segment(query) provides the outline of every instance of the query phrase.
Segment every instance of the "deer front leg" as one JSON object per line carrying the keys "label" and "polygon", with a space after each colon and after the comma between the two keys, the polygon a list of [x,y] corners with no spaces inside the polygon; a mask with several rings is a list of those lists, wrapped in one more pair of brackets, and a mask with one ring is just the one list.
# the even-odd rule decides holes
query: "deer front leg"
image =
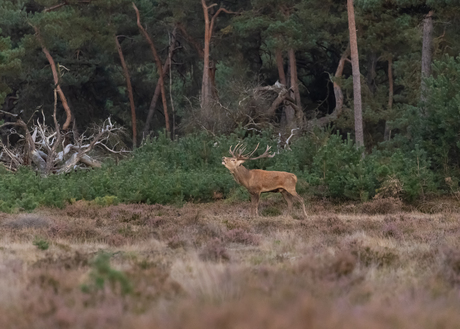
{"label": "deer front leg", "polygon": [[258,194],[252,194],[251,192],[251,203],[252,207],[251,211],[251,215],[254,216],[258,217],[259,216],[258,211],[259,197],[261,196]]}

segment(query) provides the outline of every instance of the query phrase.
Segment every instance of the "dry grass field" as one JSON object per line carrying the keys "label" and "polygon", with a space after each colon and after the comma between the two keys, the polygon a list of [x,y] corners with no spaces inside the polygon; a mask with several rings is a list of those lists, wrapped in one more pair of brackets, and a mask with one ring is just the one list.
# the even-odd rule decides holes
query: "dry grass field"
{"label": "dry grass field", "polygon": [[301,209],[295,209],[297,216],[288,215],[281,195],[262,199],[260,210],[262,217],[250,218],[250,202],[234,203],[222,201],[206,204],[187,204],[182,207],[154,205],[121,205],[102,207],[81,201],[62,209],[40,209],[28,214],[0,214],[0,328],[167,328],[220,328],[291,328],[460,328],[460,204],[454,200],[436,200],[409,207],[394,199],[377,200],[363,204],[338,205],[323,201],[310,201],[307,206],[308,220],[301,220]]}

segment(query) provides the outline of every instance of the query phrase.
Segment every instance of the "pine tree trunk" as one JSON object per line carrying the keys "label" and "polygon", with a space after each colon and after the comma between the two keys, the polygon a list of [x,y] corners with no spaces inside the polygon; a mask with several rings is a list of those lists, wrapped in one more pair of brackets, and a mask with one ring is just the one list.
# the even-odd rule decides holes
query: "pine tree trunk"
{"label": "pine tree trunk", "polygon": [[71,111],[66,98],[60,86],[59,78],[55,63],[53,58],[46,47],[41,37],[40,32],[38,28],[32,25],[36,33],[37,38],[48,61],[52,70],[53,77],[56,90],[60,98],[63,107],[66,113],[66,120],[62,128],[63,130],[67,130],[71,122],[72,116]]}
{"label": "pine tree trunk", "polygon": [[118,40],[118,36],[115,36],[115,40],[117,47],[118,52],[123,70],[126,81],[127,86],[127,90],[130,103],[131,111],[132,122],[133,144],[133,148],[136,148],[137,144],[136,142],[137,136],[137,131],[136,118],[135,107],[134,103],[132,87],[129,73],[120,44]]}
{"label": "pine tree trunk", "polygon": [[278,70],[279,78],[280,83],[284,85],[285,86],[287,86],[286,81],[286,77],[284,69],[283,61],[282,52],[280,49],[276,49],[275,52],[277,66]]}
{"label": "pine tree trunk", "polygon": [[367,71],[366,80],[369,90],[372,94],[374,94],[376,90],[375,79],[377,75],[376,70],[377,59],[377,55],[373,52],[367,55]]}
{"label": "pine tree trunk", "polygon": [[357,39],[355,17],[354,11],[353,0],[347,0],[348,21],[349,25],[350,45],[352,66],[353,84],[354,106],[355,132],[355,140],[358,147],[364,146],[363,124],[362,119],[362,112],[361,89],[360,75],[359,64],[359,56],[357,43]]}
{"label": "pine tree trunk", "polygon": [[289,51],[289,55],[291,66],[290,64],[291,78],[291,87],[293,90],[294,94],[294,98],[296,102],[296,105],[300,108],[302,108],[299,89],[298,83],[297,66],[294,49],[291,48]]}
{"label": "pine tree trunk", "polygon": [[209,62],[209,84],[210,92],[212,96],[212,99],[218,99],[218,95],[216,85],[216,69],[217,71],[216,63],[214,60],[210,59]]}
{"label": "pine tree trunk", "polygon": [[427,93],[427,89],[425,79],[430,76],[431,72],[432,55],[433,41],[432,32],[433,34],[433,22],[432,18],[433,14],[433,11],[430,11],[425,17],[423,21],[423,35],[422,56],[421,79],[421,101],[424,102],[426,101]]}
{"label": "pine tree trunk", "polygon": [[201,0],[205,21],[205,34],[204,43],[203,58],[204,62],[203,69],[202,88],[201,95],[201,106],[202,110],[207,111],[209,106],[210,96],[210,90],[209,67],[210,48],[211,32],[212,34],[210,23],[208,9],[206,5],[205,0]]}
{"label": "pine tree trunk", "polygon": [[[160,81],[158,80],[149,108],[146,120],[145,125],[142,132],[143,139],[149,132],[150,126],[154,113],[161,89]],[[163,82],[167,71],[169,70],[171,63],[170,59],[172,58],[172,54],[175,49],[175,29],[174,27],[173,33],[173,37],[169,46],[168,59],[164,64],[162,68]]]}
{"label": "pine tree trunk", "polygon": [[212,34],[216,17],[222,12],[230,14],[236,14],[221,7],[214,14],[210,20],[208,10],[218,4],[213,4],[209,6],[206,5],[206,0],[201,0],[204,15],[205,23],[205,34],[204,43],[203,58],[204,62],[203,69],[202,90],[201,95],[201,107],[205,114],[209,109],[209,105],[213,95],[213,80],[210,79],[214,77],[211,76],[215,74],[215,65],[212,67],[213,71],[210,75],[211,66],[210,65],[210,46]]}
{"label": "pine tree trunk", "polygon": [[140,22],[140,15],[138,9],[133,2],[133,7],[136,13],[137,20],[137,24],[140,30],[143,34],[151,49],[153,56],[155,60],[159,77],[158,84],[159,84],[161,93],[164,113],[165,117],[165,122],[166,130],[169,134],[170,132],[169,116],[168,114],[166,98],[164,84],[164,72],[161,61],[159,57],[153,42],[148,34],[143,27]]}
{"label": "pine tree trunk", "polygon": [[[295,125],[294,121],[295,117],[295,111],[293,107],[290,103],[284,102],[283,110],[280,122],[281,126],[286,129],[284,130],[290,131]],[[286,75],[286,87],[288,90],[289,97],[295,101],[295,97],[293,92],[291,82],[292,84],[292,77],[291,79],[292,72],[291,68],[292,64],[291,58],[288,52],[288,65]]]}

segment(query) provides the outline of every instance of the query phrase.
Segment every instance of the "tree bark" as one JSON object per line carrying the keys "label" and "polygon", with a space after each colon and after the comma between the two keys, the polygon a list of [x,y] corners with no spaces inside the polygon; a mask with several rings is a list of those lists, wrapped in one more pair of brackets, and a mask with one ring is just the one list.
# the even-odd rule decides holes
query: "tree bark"
{"label": "tree bark", "polygon": [[[155,90],[154,94],[151,101],[147,117],[144,128],[142,133],[144,138],[148,133],[150,128],[150,124],[155,110],[156,104],[160,94],[160,83],[158,80]],[[172,55],[175,49],[176,37],[176,26],[172,33],[172,37],[171,42],[169,46],[168,58],[165,62],[162,68],[163,81],[164,83],[164,78],[166,74],[170,69],[172,61]]]}
{"label": "tree bark", "polygon": [[[150,103],[149,111],[147,115],[145,122],[144,130],[142,131],[142,135],[145,136],[148,134],[150,128],[150,124],[152,120],[160,93],[160,81],[158,81],[156,88],[155,86],[155,91],[153,95],[152,100]],[[163,77],[163,83],[167,72],[170,70],[172,61],[172,55],[175,49],[176,39],[176,30],[175,26],[172,35],[171,44],[169,45],[168,60],[164,63],[162,71]]]}
{"label": "tree bark", "polygon": [[279,78],[280,83],[284,85],[285,86],[287,86],[286,81],[286,77],[284,69],[282,53],[281,49],[277,48],[275,51],[276,61],[278,70]]}
{"label": "tree bark", "polygon": [[129,100],[130,102],[132,122],[133,144],[133,148],[136,148],[137,144],[136,142],[137,136],[136,114],[135,109],[132,87],[129,73],[120,44],[118,40],[118,36],[115,36],[115,40],[117,47],[118,52],[123,70],[126,81]]}
{"label": "tree bark", "polygon": [[206,0],[201,0],[204,15],[205,23],[205,33],[204,44],[203,57],[204,61],[203,70],[202,89],[201,96],[201,106],[202,110],[207,111],[210,101],[212,98],[212,84],[210,72],[210,46],[213,29],[216,17],[222,12],[230,14],[234,14],[234,13],[223,8],[219,8],[214,15],[210,19],[208,10],[218,4],[213,4],[209,6],[206,5]]}
{"label": "tree bark", "polygon": [[29,164],[29,158],[36,165],[41,176],[45,176],[49,173],[46,171],[47,167],[46,161],[44,160],[35,146],[34,139],[30,133],[28,129],[27,124],[20,118],[18,116],[3,112],[4,113],[13,117],[17,118],[17,122],[9,122],[4,124],[0,127],[11,125],[21,127],[24,131],[24,138],[25,144],[24,148],[25,150],[24,159],[23,163]]}
{"label": "tree bark", "polygon": [[314,126],[324,127],[331,122],[336,119],[342,114],[343,110],[343,104],[344,100],[343,93],[341,87],[337,81],[343,74],[344,66],[347,59],[350,53],[350,49],[349,47],[343,52],[338,64],[334,77],[333,86],[334,94],[336,103],[334,111],[330,114],[325,116],[318,119],[312,120],[315,123],[307,123],[307,126],[313,127]]}
{"label": "tree bark", "polygon": [[[208,71],[210,72],[208,74],[210,86],[209,87],[211,91],[211,95],[217,100],[218,96],[215,80],[216,72],[216,63],[211,59],[209,59]],[[185,29],[182,24],[178,24],[176,25],[179,30],[188,43],[194,47],[197,51],[197,52],[201,59],[204,59],[204,51],[202,47],[200,45],[193,37],[189,35]]]}
{"label": "tree bark", "polygon": [[[143,135],[142,139],[143,138],[148,134],[150,128],[150,124],[152,120],[153,116],[159,96],[161,92],[160,83],[159,81],[158,81],[150,104],[144,128],[142,133]],[[163,67],[163,75],[167,71],[169,63],[165,63]]]}
{"label": "tree bark", "polygon": [[172,33],[171,39],[170,42],[170,50],[168,53],[168,57],[167,61],[169,64],[169,80],[170,78],[169,85],[169,93],[171,105],[172,113],[172,139],[175,140],[176,125],[174,103],[172,93],[172,74],[171,70],[172,58],[172,49],[175,45],[176,39],[176,27],[175,27]]}
{"label": "tree bark", "polygon": [[203,48],[196,39],[189,35],[182,24],[179,23],[175,25],[179,30],[182,35],[186,40],[186,41],[194,47],[198,53],[198,54],[202,60],[204,57],[204,53]]}
{"label": "tree bark", "polygon": [[343,107],[344,98],[343,97],[343,93],[341,87],[337,82],[337,81],[343,74],[344,66],[350,52],[350,48],[348,46],[347,48],[343,53],[339,61],[335,74],[335,78],[333,84],[334,93],[335,97],[336,105],[334,110],[331,116],[335,116],[337,118],[342,113]]}
{"label": "tree bark", "polygon": [[37,38],[48,61],[52,70],[53,77],[56,90],[59,95],[62,105],[66,113],[66,120],[62,128],[63,130],[67,130],[71,122],[72,116],[71,111],[65,96],[60,86],[59,77],[54,60],[46,47],[42,38],[41,37],[39,29],[35,26],[32,26],[36,33]]}
{"label": "tree bark", "polygon": [[370,92],[373,94],[375,93],[376,89],[375,79],[377,75],[376,70],[377,59],[377,55],[373,52],[367,55],[367,70],[366,81]]}
{"label": "tree bark", "polygon": [[210,59],[209,62],[209,86],[212,98],[213,99],[218,99],[218,95],[216,85],[216,72],[217,70],[216,63],[214,60]]}
{"label": "tree bark", "polygon": [[[284,129],[289,131],[296,126],[295,122],[295,111],[291,101],[291,103],[284,103],[283,110],[281,116],[280,124]],[[288,64],[286,75],[286,86],[287,92],[286,96],[293,100],[295,105],[295,96],[291,85],[292,81],[291,77],[292,69],[291,71],[292,62],[288,51],[288,60],[287,64]]]}
{"label": "tree bark", "polygon": [[202,86],[201,97],[201,105],[202,109],[206,111],[206,110],[209,105],[210,90],[209,81],[209,65],[210,47],[210,43],[212,32],[210,28],[210,23],[208,9],[210,8],[206,5],[205,0],[201,0],[201,4],[202,4],[205,22],[205,33],[204,44],[203,57],[204,61],[203,70]]}
{"label": "tree bark", "polygon": [[427,98],[427,89],[425,79],[430,76],[431,72],[432,55],[433,47],[433,39],[432,35],[433,31],[433,22],[432,18],[433,14],[433,11],[429,11],[429,12],[425,17],[423,21],[423,36],[422,55],[421,78],[421,101],[425,102]]}
{"label": "tree bark", "polygon": [[364,145],[363,124],[362,119],[362,112],[361,89],[360,75],[359,64],[359,57],[357,41],[356,27],[353,0],[347,0],[347,7],[349,28],[350,42],[351,58],[352,66],[353,84],[354,106],[355,132],[355,140],[357,147],[365,146]]}
{"label": "tree bark", "polygon": [[80,159],[80,163],[81,162],[93,168],[100,168],[102,167],[102,163],[97,160],[94,159],[90,157],[86,154],[83,154]]}
{"label": "tree bark", "polygon": [[290,85],[292,89],[294,94],[294,98],[296,102],[296,105],[300,108],[302,108],[299,89],[298,85],[297,68],[294,48],[290,48],[292,49],[289,49],[290,71],[290,75],[291,81]]}
{"label": "tree bark", "polygon": [[140,15],[138,9],[134,3],[132,3],[134,9],[136,13],[137,20],[137,24],[142,33],[147,41],[150,47],[155,60],[159,77],[158,84],[160,85],[160,89],[162,98],[163,107],[165,118],[165,122],[166,130],[169,134],[170,132],[169,116],[168,113],[167,104],[164,85],[164,72],[161,61],[159,57],[153,42],[149,35],[145,30],[140,22]]}

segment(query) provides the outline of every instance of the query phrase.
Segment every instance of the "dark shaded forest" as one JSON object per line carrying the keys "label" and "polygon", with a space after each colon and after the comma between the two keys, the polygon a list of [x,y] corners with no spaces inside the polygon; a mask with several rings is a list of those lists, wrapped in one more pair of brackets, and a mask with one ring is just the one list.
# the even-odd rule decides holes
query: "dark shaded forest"
{"label": "dark shaded forest", "polygon": [[[301,181],[300,191],[313,196],[366,201],[371,198],[385,196],[398,197],[411,202],[434,195],[451,194],[458,198],[460,112],[459,5],[449,0],[363,0],[347,1],[329,0],[238,0],[213,2],[202,0],[0,0],[0,173],[0,210],[32,209],[39,205],[61,206],[74,200],[114,197],[123,202],[163,203],[213,200],[216,196],[237,197],[242,194],[218,160],[228,153],[229,146],[242,141],[250,148],[259,143],[272,146],[277,155],[248,166],[294,172]],[[354,45],[351,31],[356,35],[357,50]],[[352,16],[356,29],[350,28]]]}

